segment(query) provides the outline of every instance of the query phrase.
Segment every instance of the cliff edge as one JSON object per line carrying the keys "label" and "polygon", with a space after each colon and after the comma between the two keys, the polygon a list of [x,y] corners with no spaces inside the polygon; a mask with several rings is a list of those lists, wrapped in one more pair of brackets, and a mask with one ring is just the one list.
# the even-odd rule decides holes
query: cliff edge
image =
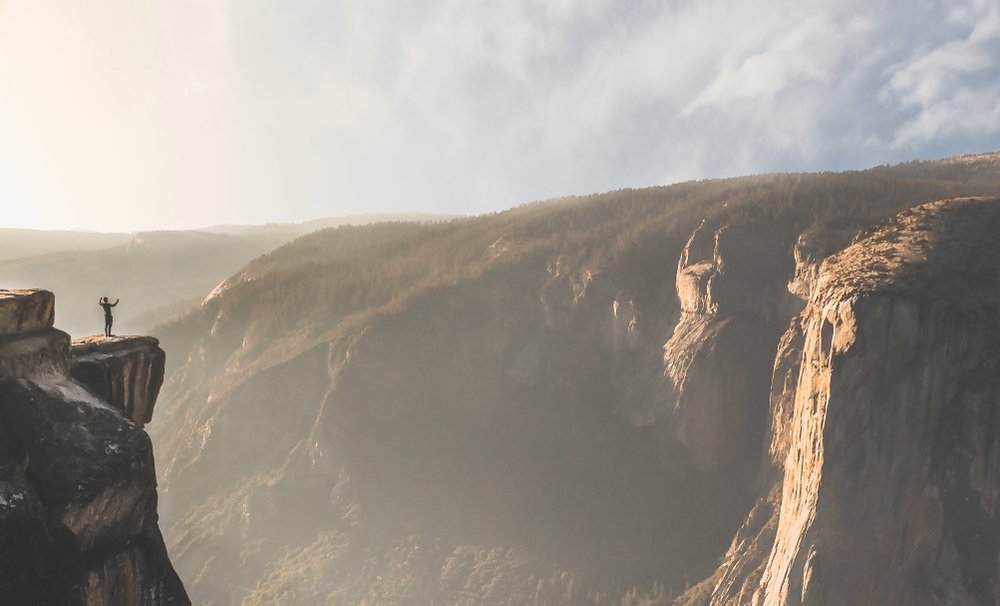
{"label": "cliff edge", "polygon": [[[1000,305],[1000,198],[961,198],[917,206],[858,237],[854,244],[821,262],[806,307],[783,339],[772,389],[772,426],[770,452],[777,484],[749,515],[712,582],[711,605],[808,606],[823,604],[993,605],[1000,597],[1000,329],[997,321]],[[797,374],[785,372],[791,358],[797,360]]]}
{"label": "cliff edge", "polygon": [[151,420],[154,405],[164,378],[165,354],[156,338],[144,336],[115,336],[109,337],[91,336],[72,340],[70,375],[96,396],[109,404],[142,427]]}
{"label": "cliff edge", "polygon": [[151,443],[140,424],[149,420],[163,374],[163,353],[152,338],[89,339],[71,347],[68,334],[53,328],[54,297],[50,291],[32,291],[0,291],[0,591],[6,604],[143,605],[189,605],[187,595],[169,560],[158,527],[156,482]]}

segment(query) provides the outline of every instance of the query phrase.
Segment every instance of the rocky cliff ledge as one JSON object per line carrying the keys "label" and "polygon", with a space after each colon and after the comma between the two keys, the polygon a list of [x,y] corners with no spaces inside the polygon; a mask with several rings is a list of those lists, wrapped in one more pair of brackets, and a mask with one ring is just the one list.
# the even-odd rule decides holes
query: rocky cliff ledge
{"label": "rocky cliff ledge", "polygon": [[110,337],[92,336],[72,340],[70,375],[99,398],[107,402],[142,427],[151,420],[153,408],[163,382],[165,355],[156,338],[141,336],[116,336]]}
{"label": "rocky cliff ledge", "polygon": [[163,353],[152,339],[88,339],[74,347],[81,359],[72,361],[69,336],[53,328],[54,298],[48,291],[0,291],[0,595],[4,604],[143,605],[190,604],[183,587],[169,561],[157,524],[156,480],[150,439],[137,423],[148,422],[163,374]]}
{"label": "rocky cliff ledge", "polygon": [[1000,308],[1000,200],[967,198],[926,204],[904,212],[821,263],[806,308],[782,342],[782,351],[798,351],[798,374],[776,373],[775,394],[784,411],[776,411],[770,452],[777,470],[775,487],[747,518],[713,582],[711,605],[804,606],[840,604],[989,605],[1000,603]]}

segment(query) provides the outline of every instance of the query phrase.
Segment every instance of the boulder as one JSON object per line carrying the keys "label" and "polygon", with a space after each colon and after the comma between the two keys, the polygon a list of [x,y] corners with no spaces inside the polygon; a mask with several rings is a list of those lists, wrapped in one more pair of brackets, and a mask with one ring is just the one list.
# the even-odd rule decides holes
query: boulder
{"label": "boulder", "polygon": [[37,289],[35,290],[0,290],[0,335],[18,334],[43,330],[52,328],[54,321],[54,296],[51,291]]}

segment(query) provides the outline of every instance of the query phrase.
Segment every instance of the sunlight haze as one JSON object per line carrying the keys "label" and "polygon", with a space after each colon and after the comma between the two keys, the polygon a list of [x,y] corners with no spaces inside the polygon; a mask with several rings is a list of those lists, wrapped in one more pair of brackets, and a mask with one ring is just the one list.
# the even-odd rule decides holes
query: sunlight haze
{"label": "sunlight haze", "polygon": [[356,213],[412,211],[469,214],[498,210],[535,199],[744,173],[856,168],[917,158],[930,158],[1000,148],[1000,10],[994,2],[776,1],[762,6],[726,0],[670,2],[543,1],[321,2],[236,1],[108,2],[0,0],[0,202],[4,210],[0,227],[79,228],[103,231],[195,227],[218,223],[290,222]]}

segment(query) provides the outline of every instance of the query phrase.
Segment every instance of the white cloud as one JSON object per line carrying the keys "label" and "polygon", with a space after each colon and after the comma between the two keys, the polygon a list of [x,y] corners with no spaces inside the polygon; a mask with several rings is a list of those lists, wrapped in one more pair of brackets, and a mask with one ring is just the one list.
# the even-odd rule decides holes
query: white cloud
{"label": "white cloud", "polygon": [[948,18],[968,32],[963,36],[948,40],[904,60],[890,69],[890,77],[880,93],[886,103],[915,111],[914,115],[897,127],[892,143],[896,147],[912,147],[942,138],[985,133],[1000,134],[1000,9],[994,4],[977,0],[954,8],[948,12]]}
{"label": "white cloud", "polygon": [[182,1],[159,3],[12,0],[0,5],[0,172],[19,176],[0,184],[0,198],[20,202],[4,220],[50,226],[54,216],[69,224],[100,228],[171,226],[240,221],[294,220],[377,209],[479,212],[544,197],[747,172],[849,168],[1000,147],[1000,11],[993,0],[776,0],[764,6],[728,0],[651,1],[558,0],[290,3],[277,0]]}
{"label": "white cloud", "polygon": [[729,56],[712,83],[695,98],[684,110],[683,114],[688,115],[700,108],[709,106],[724,107],[744,100],[761,98],[768,102],[778,93],[798,83],[809,82],[824,84],[828,82],[831,69],[839,58],[840,53],[814,52],[828,49],[830,40],[842,36],[843,32],[834,27],[823,13],[808,16],[792,26],[790,30],[771,41],[767,48],[736,59]]}

